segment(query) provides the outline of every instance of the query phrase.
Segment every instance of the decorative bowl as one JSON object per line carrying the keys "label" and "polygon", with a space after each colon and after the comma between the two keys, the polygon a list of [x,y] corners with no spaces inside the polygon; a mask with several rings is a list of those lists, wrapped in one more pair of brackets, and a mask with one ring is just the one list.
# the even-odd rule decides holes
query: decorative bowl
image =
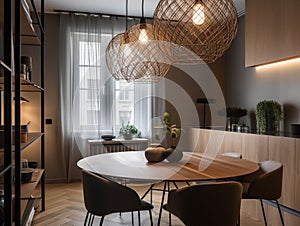
{"label": "decorative bowl", "polygon": [[110,141],[116,137],[113,135],[102,135],[101,138],[106,141]]}
{"label": "decorative bowl", "polygon": [[36,161],[28,161],[28,167],[30,168],[34,168],[34,169],[38,167],[38,162]]}

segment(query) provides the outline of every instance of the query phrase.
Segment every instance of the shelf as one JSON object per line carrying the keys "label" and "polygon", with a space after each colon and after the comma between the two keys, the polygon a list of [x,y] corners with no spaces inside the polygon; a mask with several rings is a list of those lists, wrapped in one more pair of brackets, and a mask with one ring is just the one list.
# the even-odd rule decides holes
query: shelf
{"label": "shelf", "polygon": [[11,165],[9,165],[9,166],[1,170],[0,175],[0,177],[4,175],[4,173],[8,171],[11,167]]}
{"label": "shelf", "polygon": [[[41,138],[44,134],[42,133],[35,132],[37,133],[28,133],[28,138],[26,143],[21,143],[21,151],[25,150],[25,149],[37,140]],[[4,148],[0,148],[0,152],[5,150],[4,149]],[[14,145],[12,148],[12,151],[15,151]]]}
{"label": "shelf", "polygon": [[22,35],[21,38],[21,44],[24,45],[30,45],[34,46],[35,45],[40,46],[40,41],[38,37],[36,36],[26,36]]}
{"label": "shelf", "polygon": [[28,133],[28,141],[25,143],[21,143],[21,151],[23,151],[25,149],[34,142],[39,139],[45,134],[42,133]]}
{"label": "shelf", "polygon": [[21,27],[21,44],[30,45],[41,45],[40,39],[39,38],[33,26],[32,22],[31,15],[28,14],[29,10],[28,11],[24,8],[29,8],[28,6],[26,7],[24,1],[21,1],[21,22],[22,20]]}
{"label": "shelf", "polygon": [[1,67],[6,69],[10,71],[11,72],[12,71],[10,67],[5,64],[1,59],[0,62]]}
{"label": "shelf", "polygon": [[21,199],[27,199],[31,198],[31,195],[33,195],[35,189],[40,181],[42,176],[44,172],[44,170],[42,169],[35,169],[34,173],[33,171],[32,180],[28,183],[22,183],[21,186],[22,195],[21,193]]}
{"label": "shelf", "polygon": [[33,196],[34,191],[38,184],[41,180],[42,174],[43,176],[44,170],[42,169],[35,169],[34,173],[33,171],[32,179],[30,182],[21,184],[21,211],[22,221],[26,220],[28,217],[34,205],[35,200],[36,200]]}
{"label": "shelf", "polygon": [[[43,91],[45,90],[41,87],[37,85],[31,81],[24,79],[21,78],[20,80],[21,86],[21,91],[24,92],[38,92]],[[4,77],[0,77],[0,91],[4,90]],[[15,76],[12,76],[12,84],[14,85],[15,81]],[[14,89],[14,87],[13,86],[13,91]]]}
{"label": "shelf", "polygon": [[21,200],[21,207],[22,225],[26,225],[25,224],[27,221],[30,215],[33,208],[34,208],[34,203],[35,205],[36,198],[31,198],[27,200]]}

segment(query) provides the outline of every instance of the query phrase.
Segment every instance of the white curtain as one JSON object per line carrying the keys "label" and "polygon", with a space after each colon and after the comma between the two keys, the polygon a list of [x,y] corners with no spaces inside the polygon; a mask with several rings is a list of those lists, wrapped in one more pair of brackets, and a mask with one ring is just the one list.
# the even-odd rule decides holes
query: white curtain
{"label": "white curtain", "polygon": [[[61,15],[60,20],[60,42],[59,71],[60,105],[61,109],[60,116],[61,140],[62,156],[66,171],[66,176],[68,180],[78,179],[80,176],[80,172],[75,163],[81,158],[87,156],[88,144],[87,139],[100,139],[101,135],[106,134],[112,134],[117,136],[121,122],[127,123],[128,120],[140,130],[143,137],[151,137],[151,118],[153,114],[154,102],[152,96],[156,85],[148,84],[129,84],[125,82],[116,82],[107,70],[105,58],[105,51],[108,44],[115,35],[125,31],[125,18],[95,16],[91,15]],[[135,24],[139,22],[138,20],[130,20],[128,24]]]}

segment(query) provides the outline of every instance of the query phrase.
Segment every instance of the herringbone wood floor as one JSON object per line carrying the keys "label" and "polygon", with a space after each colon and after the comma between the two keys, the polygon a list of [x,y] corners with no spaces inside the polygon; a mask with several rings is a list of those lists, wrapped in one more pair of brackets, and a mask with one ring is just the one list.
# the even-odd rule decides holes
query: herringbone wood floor
{"label": "herringbone wood floor", "polygon": [[[46,211],[42,212],[37,211],[34,218],[33,223],[34,226],[83,226],[86,212],[84,205],[82,190],[82,185],[79,181],[75,183],[47,184],[46,187]],[[131,225],[131,214],[113,214],[105,218],[104,225],[109,226],[114,226]],[[161,194],[157,191],[153,193],[153,201],[155,207],[153,211],[154,219],[154,225],[156,225]],[[241,216],[241,226],[260,226],[264,224],[252,220],[245,216]],[[148,212],[141,213],[142,225],[145,226],[150,224]],[[134,186],[133,188],[141,195],[144,193],[147,187],[143,186]],[[168,216],[164,210],[161,225],[166,226],[168,225]],[[176,226],[183,225],[176,217],[172,216],[172,225]],[[99,219],[96,217],[94,225],[99,225]],[[137,225],[137,214],[135,214],[135,225]],[[148,196],[145,201],[149,201]]]}

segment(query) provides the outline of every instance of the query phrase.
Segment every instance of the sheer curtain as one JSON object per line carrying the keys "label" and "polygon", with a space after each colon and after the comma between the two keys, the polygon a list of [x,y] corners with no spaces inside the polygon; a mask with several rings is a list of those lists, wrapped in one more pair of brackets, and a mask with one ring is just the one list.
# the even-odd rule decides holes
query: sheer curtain
{"label": "sheer curtain", "polygon": [[[65,164],[66,176],[68,180],[76,179],[80,177],[80,172],[75,163],[81,158],[87,156],[88,144],[87,139],[100,139],[101,135],[106,134],[113,134],[117,136],[121,123],[129,121],[133,124],[140,130],[143,137],[151,137],[151,118],[153,114],[153,100],[152,96],[156,85],[148,84],[129,84],[126,82],[116,82],[107,70],[105,58],[105,50],[112,37],[119,33],[124,32],[125,28],[125,18],[93,16],[94,15],[61,15],[60,20],[60,53],[59,60],[60,64],[59,74],[60,105],[61,109],[60,116],[60,123],[61,132],[58,136],[61,138],[62,158]],[[134,24],[140,22],[137,20],[130,20],[129,23]]]}

